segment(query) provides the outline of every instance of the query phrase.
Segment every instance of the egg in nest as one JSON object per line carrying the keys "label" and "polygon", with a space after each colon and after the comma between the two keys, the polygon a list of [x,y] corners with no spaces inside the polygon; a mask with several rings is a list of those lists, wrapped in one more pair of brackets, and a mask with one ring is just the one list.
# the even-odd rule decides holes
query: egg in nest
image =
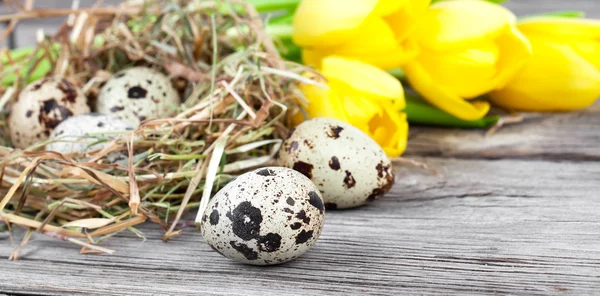
{"label": "egg in nest", "polygon": [[58,125],[51,134],[50,138],[56,141],[47,145],[46,150],[58,152],[63,154],[76,153],[84,153],[90,151],[103,149],[110,144],[111,140],[118,136],[118,132],[122,132],[133,129],[132,124],[125,120],[109,115],[97,113],[91,113],[74,116],[69,118]]}
{"label": "egg in nest", "polygon": [[180,103],[179,95],[172,85],[170,80],[163,74],[153,69],[145,67],[136,67],[117,72],[105,84],[101,89],[96,104],[97,112],[112,115],[118,118],[126,120],[137,126],[142,121],[148,119],[164,118],[173,115],[176,111]]}
{"label": "egg in nest", "polygon": [[90,112],[85,95],[77,86],[67,79],[60,77],[49,77],[34,82],[30,84],[21,91],[16,102],[12,105],[10,114],[9,123],[10,132],[13,146],[23,149],[28,147],[36,143],[46,140],[54,129],[63,121],[72,116]]}

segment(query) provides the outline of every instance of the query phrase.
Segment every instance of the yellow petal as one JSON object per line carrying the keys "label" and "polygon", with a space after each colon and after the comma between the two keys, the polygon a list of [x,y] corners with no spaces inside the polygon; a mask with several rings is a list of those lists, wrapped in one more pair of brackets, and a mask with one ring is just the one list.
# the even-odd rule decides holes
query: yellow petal
{"label": "yellow petal", "polygon": [[459,118],[465,120],[474,120],[482,118],[489,110],[489,104],[485,102],[478,102],[470,103],[434,83],[429,75],[418,62],[412,62],[405,67],[405,71],[410,82],[413,88],[419,93],[428,101],[442,110]]}
{"label": "yellow petal", "polygon": [[352,38],[356,30],[372,12],[375,8],[377,4],[378,0],[347,0],[341,5],[338,0],[303,0],[298,7],[295,14],[293,22],[294,31],[293,38],[295,43],[301,46],[306,46],[324,48],[340,44]]}
{"label": "yellow petal", "polygon": [[598,69],[600,69],[600,38],[594,40],[572,40],[571,44],[573,48],[578,54],[584,58]]}
{"label": "yellow petal", "polygon": [[508,82],[525,64],[530,58],[532,54],[532,49],[529,40],[518,30],[512,26],[496,40],[500,54],[497,63],[498,72],[494,78],[494,82],[496,89],[504,87]]}
{"label": "yellow petal", "polygon": [[314,85],[302,85],[299,87],[308,101],[306,108],[306,111],[309,118],[322,117],[335,118],[343,121],[347,121],[347,117],[343,107],[341,99],[330,87],[324,88]]}
{"label": "yellow petal", "polygon": [[388,70],[400,67],[416,57],[419,52],[418,46],[414,41],[410,39],[390,50],[383,52],[372,52],[361,54],[342,54],[326,49],[312,49],[304,48],[302,51],[302,59],[304,63],[317,69],[322,68],[322,59],[331,55],[354,60],[358,60],[363,62],[385,70]]}
{"label": "yellow petal", "polygon": [[411,1],[407,0],[380,0],[377,5],[374,11],[375,14],[381,16],[386,16],[391,14],[395,12],[405,5],[409,2]]}
{"label": "yellow petal", "polygon": [[362,54],[357,54],[347,57],[358,60],[374,66],[384,70],[391,70],[400,67],[414,59],[419,53],[418,45],[414,41],[409,39],[391,50],[382,52],[374,52]]}
{"label": "yellow petal", "polygon": [[362,98],[360,93],[355,93],[354,96],[350,95],[342,96],[343,100],[343,106],[348,117],[353,124],[360,125],[366,125],[373,117],[382,115],[383,111],[379,105],[374,101],[369,101],[368,99]]}
{"label": "yellow petal", "polygon": [[437,85],[459,97],[466,98],[473,98],[486,93],[494,89],[495,85],[493,79],[497,71],[496,63],[500,54],[498,47],[492,40],[483,39],[478,44],[474,44],[467,48],[448,52],[441,53],[433,51],[426,51],[422,52],[419,58],[419,63]]}
{"label": "yellow petal", "polygon": [[329,55],[328,51],[327,50],[317,49],[303,48],[301,54],[303,63],[308,66],[310,66],[316,69],[320,69],[322,66],[322,60]]}
{"label": "yellow petal", "polygon": [[417,28],[412,35],[424,46],[431,49],[441,51],[454,49],[463,47],[467,44],[475,40],[488,39],[494,39],[501,34],[506,27],[516,22],[516,17],[512,13],[502,6],[479,0],[464,0],[460,1],[442,1],[432,5],[419,23]]}
{"label": "yellow petal", "polygon": [[430,4],[431,0],[411,0],[407,1],[406,0],[397,2],[406,3],[403,5],[392,14],[386,15],[385,19],[395,33],[397,40],[404,40],[414,29],[417,22],[426,11]]}
{"label": "yellow petal", "polygon": [[508,83],[504,89],[491,93],[491,97],[494,103],[507,108],[530,111],[564,111],[584,108],[592,104],[600,95],[600,71],[580,55],[568,44],[550,41],[542,37],[528,36],[532,45],[533,55],[531,59],[522,70]]}
{"label": "yellow petal", "polygon": [[330,49],[331,52],[342,55],[365,54],[371,54],[374,52],[390,51],[396,48],[398,43],[392,30],[388,24],[381,17],[368,17],[357,30],[355,37],[340,45]]}
{"label": "yellow petal", "polygon": [[337,57],[328,57],[323,59],[321,73],[330,81],[335,80],[341,82],[350,86],[354,89],[363,93],[370,97],[374,97],[380,99],[394,99],[404,101],[404,92],[401,83],[395,78],[389,74],[371,65],[358,61],[345,59]]}
{"label": "yellow petal", "polygon": [[405,151],[408,137],[408,124],[406,120],[406,114],[392,110],[388,105],[384,104],[383,106],[385,111],[381,116],[375,116],[369,123],[369,134],[384,150],[389,157],[396,157],[400,155]]}
{"label": "yellow petal", "polygon": [[519,22],[518,27],[525,35],[543,35],[559,37],[561,36],[565,37],[566,36],[586,38],[600,38],[600,20],[573,18],[555,17],[548,16],[544,17],[537,17],[525,19]]}

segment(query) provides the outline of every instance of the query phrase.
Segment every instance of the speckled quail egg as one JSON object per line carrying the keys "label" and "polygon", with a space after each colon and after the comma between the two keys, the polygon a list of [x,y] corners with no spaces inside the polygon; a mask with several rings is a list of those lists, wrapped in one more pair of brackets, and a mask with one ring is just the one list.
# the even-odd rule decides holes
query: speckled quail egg
{"label": "speckled quail egg", "polygon": [[30,84],[21,91],[16,102],[12,106],[9,121],[9,125],[12,142],[15,147],[24,149],[34,144],[47,139],[55,127],[64,120],[72,116],[90,112],[85,95],[79,88],[67,79],[60,77],[49,77],[37,81]]}
{"label": "speckled quail egg", "polygon": [[324,221],[324,206],[318,190],[310,180],[294,170],[278,167],[267,167],[243,174],[220,190],[209,203],[202,220],[201,226],[202,234],[210,246],[224,256],[246,264],[261,265],[273,265],[293,260],[308,251],[316,242],[321,232]]}
{"label": "speckled quail egg", "polygon": [[121,132],[133,129],[132,124],[125,120],[109,115],[97,113],[90,113],[71,117],[61,123],[55,128],[50,137],[57,141],[51,143],[46,146],[46,150],[59,152],[64,154],[75,153],[83,153],[89,151],[98,150],[104,148],[110,143],[110,139],[119,135],[115,132]]}
{"label": "speckled quail egg", "polygon": [[358,129],[347,123],[333,119],[325,118],[316,118],[304,122],[296,127],[284,142],[281,149],[276,157],[278,165],[294,169],[311,179],[319,189],[324,199],[326,208],[331,209],[356,207],[372,201],[388,192],[394,183],[394,174],[391,163],[385,153],[378,144],[367,135]]}
{"label": "speckled quail egg", "polygon": [[105,84],[101,89],[96,105],[97,111],[101,113],[114,115],[116,117],[130,121],[137,126],[142,121],[148,119],[163,118],[172,115],[181,102],[178,94],[167,77],[158,71],[145,67],[135,67],[118,72],[113,75]]}

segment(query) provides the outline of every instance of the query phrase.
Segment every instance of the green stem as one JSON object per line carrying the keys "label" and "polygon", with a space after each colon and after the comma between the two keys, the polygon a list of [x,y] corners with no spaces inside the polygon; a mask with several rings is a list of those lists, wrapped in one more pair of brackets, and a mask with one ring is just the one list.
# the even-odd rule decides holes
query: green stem
{"label": "green stem", "polygon": [[251,4],[260,12],[264,12],[282,10],[294,10],[299,4],[301,0],[246,0]]}
{"label": "green stem", "polygon": [[440,110],[430,105],[415,95],[410,94],[406,94],[406,107],[404,111],[407,115],[408,123],[416,124],[442,126],[447,127],[470,128],[488,128],[496,124],[500,118],[499,116],[488,116],[478,120],[468,121],[462,120]]}
{"label": "green stem", "polygon": [[567,10],[565,11],[561,11],[547,12],[538,14],[530,15],[519,17],[519,20],[522,20],[530,18],[541,17],[547,16],[550,17],[555,17],[576,18],[581,18],[585,17],[585,12],[583,11],[571,10]]}

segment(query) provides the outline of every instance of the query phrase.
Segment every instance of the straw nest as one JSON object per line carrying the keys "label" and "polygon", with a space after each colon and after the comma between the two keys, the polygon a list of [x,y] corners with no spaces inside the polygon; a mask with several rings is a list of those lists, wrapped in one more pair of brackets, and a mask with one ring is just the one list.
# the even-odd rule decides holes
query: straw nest
{"label": "straw nest", "polygon": [[[143,238],[143,234],[133,227],[149,219],[165,229],[164,240],[180,233],[183,213],[203,206],[214,192],[236,174],[270,162],[289,130],[284,116],[297,94],[295,82],[304,80],[301,73],[307,69],[281,60],[271,39],[264,34],[262,22],[257,12],[243,1],[179,1],[171,0],[124,4],[120,7],[95,7],[87,9],[47,10],[26,9],[0,18],[15,23],[23,19],[65,15],[66,20],[55,35],[49,38],[39,34],[39,43],[33,50],[17,56],[4,49],[2,56],[7,60],[0,72],[0,77],[4,82],[1,99],[3,132],[0,136],[1,173],[0,228],[9,229],[16,225],[29,229],[20,247],[25,245],[33,233],[37,232],[82,246],[82,252],[113,253],[97,243],[121,231],[130,231]],[[24,150],[11,148],[6,123],[11,103],[26,84],[40,74],[65,76],[78,83],[92,102],[111,73],[137,65],[152,67],[167,73],[184,100],[177,115],[171,118],[144,121],[137,130],[121,134],[116,138],[96,140],[110,142],[109,147],[83,155],[63,155],[42,149],[47,142],[38,144]],[[130,155],[126,163],[111,163],[106,156],[115,150]],[[18,258],[18,247],[10,258]]]}

